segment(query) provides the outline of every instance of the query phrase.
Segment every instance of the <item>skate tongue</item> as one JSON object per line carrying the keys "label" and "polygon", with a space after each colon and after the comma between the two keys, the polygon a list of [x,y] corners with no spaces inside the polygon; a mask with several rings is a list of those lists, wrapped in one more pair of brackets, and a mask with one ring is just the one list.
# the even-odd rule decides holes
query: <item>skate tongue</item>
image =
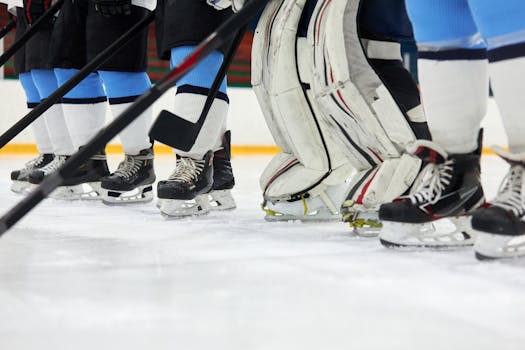
{"label": "skate tongue", "polygon": [[407,147],[407,152],[423,160],[423,162],[429,163],[438,164],[444,163],[448,156],[447,152],[437,144],[427,140],[418,140]]}

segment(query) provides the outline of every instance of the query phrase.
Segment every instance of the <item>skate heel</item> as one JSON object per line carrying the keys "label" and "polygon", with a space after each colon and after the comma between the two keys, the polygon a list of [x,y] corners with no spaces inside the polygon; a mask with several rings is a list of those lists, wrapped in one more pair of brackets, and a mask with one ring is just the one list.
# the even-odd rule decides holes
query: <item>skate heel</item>
{"label": "skate heel", "polygon": [[102,200],[104,204],[111,205],[131,204],[138,203],[144,203],[152,201],[154,197],[153,192],[153,187],[150,183],[150,185],[146,185],[140,186],[130,191],[122,191],[110,190],[102,188]]}
{"label": "skate heel", "polygon": [[236,208],[236,203],[232,195],[230,190],[213,190],[209,195],[209,202],[210,210],[215,211],[219,211],[232,210]]}
{"label": "skate heel", "polygon": [[380,240],[381,244],[387,247],[408,248],[428,248],[435,249],[468,247],[473,245],[477,236],[471,228],[470,223],[471,216],[460,216],[456,217],[450,217],[430,222],[417,224],[386,221],[383,221],[383,227],[381,231]]}
{"label": "skate heel", "polygon": [[191,200],[164,199],[160,198],[157,203],[157,207],[159,208],[163,217],[168,218],[172,218],[174,219],[187,217],[194,216],[206,215],[210,212],[210,208],[208,194],[204,194],[198,196]]}
{"label": "skate heel", "polygon": [[100,182],[87,182],[81,184],[70,186],[61,186],[56,189],[50,196],[50,198],[61,200],[97,200],[101,199],[102,190]]}

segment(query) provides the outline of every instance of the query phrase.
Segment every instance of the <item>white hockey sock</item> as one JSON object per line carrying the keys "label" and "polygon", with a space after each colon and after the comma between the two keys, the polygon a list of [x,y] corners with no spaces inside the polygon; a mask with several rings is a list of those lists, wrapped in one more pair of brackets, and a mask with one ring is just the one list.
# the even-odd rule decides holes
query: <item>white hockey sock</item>
{"label": "white hockey sock", "polygon": [[[197,138],[193,146],[189,152],[175,151],[179,155],[196,159],[201,159],[208,150],[219,150],[222,146],[222,138],[225,132],[225,121],[227,117],[229,105],[224,99],[216,98],[213,103]],[[174,114],[186,120],[196,123],[200,116],[206,100],[207,96],[202,94],[184,93],[177,93],[175,99]]]}
{"label": "white hockey sock", "polygon": [[32,124],[32,129],[38,151],[40,154],[49,153],[53,153],[53,146],[50,139],[46,125],[45,116],[41,116],[35,120]]}
{"label": "white hockey sock", "polygon": [[69,155],[73,154],[75,150],[66,123],[61,104],[55,104],[48,109],[43,116],[45,117],[45,121],[53,149],[53,153],[60,155]]}
{"label": "white hockey sock", "polygon": [[438,60],[420,59],[418,63],[422,98],[430,130],[434,141],[450,153],[470,153],[478,147],[477,140],[481,122],[486,113],[488,94],[488,61],[484,59],[470,60]]}
{"label": "white hockey sock", "polygon": [[515,153],[525,152],[525,116],[522,100],[525,96],[525,86],[523,83],[523,77],[525,77],[525,56],[519,58],[511,59],[490,63],[489,68],[492,86],[495,96],[502,118],[508,139],[508,143],[510,152]]}
{"label": "white hockey sock", "polygon": [[76,104],[62,103],[62,106],[66,122],[75,150],[84,145],[93,138],[95,134],[103,128],[105,123],[105,115],[107,103],[106,101],[92,104]]}
{"label": "white hockey sock", "polygon": [[[119,135],[125,154],[136,155],[140,153],[140,151],[151,147],[151,143],[148,134],[152,121],[152,108],[150,107],[132,123],[123,130]],[[131,103],[110,104],[110,108],[114,118],[118,117],[125,109],[131,105]]]}

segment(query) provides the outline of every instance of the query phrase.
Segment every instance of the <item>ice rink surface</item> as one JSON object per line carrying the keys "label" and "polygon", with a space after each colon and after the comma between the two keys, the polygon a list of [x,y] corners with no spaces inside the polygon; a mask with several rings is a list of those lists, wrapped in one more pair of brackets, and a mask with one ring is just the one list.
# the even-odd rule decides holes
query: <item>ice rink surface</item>
{"label": "ice rink surface", "polygon": [[[262,220],[258,176],[270,158],[263,157],[240,157],[233,160],[238,184],[234,192],[239,207],[235,211],[194,219],[167,221],[160,216],[154,204],[110,208],[98,202],[47,200],[0,239],[0,350],[25,349],[204,349],[208,350],[301,349],[416,349],[420,350],[439,349],[525,349],[525,262],[478,263],[470,250],[439,252],[404,252],[388,250],[380,246],[377,240],[352,237],[348,226],[338,222],[326,224],[268,223]],[[0,210],[4,212],[22,198],[9,191],[9,172],[30,158],[1,156],[0,161]],[[492,196],[506,170],[506,164],[494,157],[486,157],[482,165],[488,198]],[[156,165],[158,176],[161,180],[172,170],[173,158],[165,156],[158,159]],[[119,159],[111,158],[114,167]]]}

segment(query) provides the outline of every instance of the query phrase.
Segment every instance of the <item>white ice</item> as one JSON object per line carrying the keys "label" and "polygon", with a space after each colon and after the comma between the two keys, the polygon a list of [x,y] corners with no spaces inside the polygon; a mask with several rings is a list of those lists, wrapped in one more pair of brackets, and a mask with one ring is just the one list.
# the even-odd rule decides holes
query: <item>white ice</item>
{"label": "white ice", "polygon": [[[261,195],[258,186],[258,176],[269,159],[265,157],[240,157],[233,160],[238,186],[234,192],[239,208],[233,212],[217,213],[197,219],[166,221],[159,214],[153,203],[126,207],[109,207],[97,202],[46,200],[0,239],[0,350],[27,349],[204,349],[208,350],[297,349],[416,349],[420,350],[437,349],[525,349],[525,262],[478,263],[470,250],[447,252],[404,252],[388,250],[380,246],[377,240],[352,237],[347,226],[338,222],[326,224],[266,223],[260,208]],[[0,209],[3,213],[22,198],[9,191],[9,171],[22,165],[26,158],[2,156],[0,160]],[[489,197],[493,195],[507,167],[494,156],[483,160],[484,179]],[[161,156],[156,162],[159,179],[167,176],[174,160]],[[113,167],[119,159],[111,158]]]}

